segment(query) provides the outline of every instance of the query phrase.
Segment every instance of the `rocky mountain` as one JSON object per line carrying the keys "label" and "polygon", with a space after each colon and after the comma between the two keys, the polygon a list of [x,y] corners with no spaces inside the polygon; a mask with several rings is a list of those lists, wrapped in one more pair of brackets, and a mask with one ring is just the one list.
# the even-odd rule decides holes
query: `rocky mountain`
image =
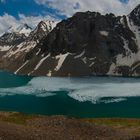
{"label": "rocky mountain", "polygon": [[0,69],[11,71],[16,73],[16,70],[18,73],[18,69],[24,62],[24,60],[28,52],[30,52],[39,42],[43,37],[47,36],[49,32],[53,29],[56,24],[56,22],[52,21],[41,21],[37,26],[35,29],[33,29],[26,24],[21,25],[18,27],[12,27],[5,33],[0,37],[0,58],[1,56],[0,65]]}
{"label": "rocky mountain", "polygon": [[11,47],[19,44],[24,41],[25,41],[26,37],[24,34],[20,34],[15,32],[11,33],[6,33],[0,37],[0,50],[1,52],[9,50]]}
{"label": "rocky mountain", "polygon": [[7,32],[9,33],[13,33],[14,32],[20,34],[25,34],[23,35],[28,36],[32,30],[32,26],[31,28],[28,24],[24,23],[24,24],[19,25],[21,26],[15,27],[10,27]]}
{"label": "rocky mountain", "polygon": [[29,36],[29,35],[32,30],[33,29],[26,24],[21,24],[21,25],[17,27],[13,27],[15,26],[9,28],[8,31],[3,34],[0,38],[0,50],[1,52],[9,50],[11,47],[16,46],[22,42],[26,40],[27,36]]}
{"label": "rocky mountain", "polygon": [[[38,27],[31,33],[22,46],[16,48],[22,48],[20,52],[18,57],[14,57],[14,61],[11,62],[11,55],[7,55],[8,53],[14,55],[15,47],[13,53],[10,49],[5,55],[2,55],[2,61],[0,64],[0,68],[3,69],[12,71],[18,74],[25,74],[39,76],[37,75],[58,76],[68,76],[103,75],[128,76],[140,76],[140,5],[138,5],[129,15],[125,16],[116,16],[112,14],[101,15],[100,13],[87,11],[88,12],[78,12],[72,17],[62,21],[52,30],[47,24],[43,22],[39,23]],[[30,39],[37,43],[28,45]],[[31,48],[21,57],[25,49],[26,48]],[[10,62],[3,63],[9,56]],[[38,29],[41,25],[41,27],[38,31]],[[42,33],[42,30],[46,32]],[[36,35],[33,35],[35,31]]]}
{"label": "rocky mountain", "polygon": [[30,33],[30,37],[29,38],[35,41],[40,41],[41,39],[49,34],[49,32],[51,32],[54,27],[55,27],[57,22],[51,21],[41,21],[35,29],[36,30],[34,30]]}

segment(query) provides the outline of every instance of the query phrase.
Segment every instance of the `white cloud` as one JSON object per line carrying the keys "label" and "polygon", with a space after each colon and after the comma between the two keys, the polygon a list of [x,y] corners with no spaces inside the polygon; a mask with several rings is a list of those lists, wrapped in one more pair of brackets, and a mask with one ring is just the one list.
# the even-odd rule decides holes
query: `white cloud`
{"label": "white cloud", "polygon": [[86,10],[94,11],[98,11],[104,14],[105,13],[109,13],[111,12],[117,14],[115,15],[120,15],[127,14],[134,8],[139,4],[140,4],[140,0],[129,0],[129,2],[125,4],[121,2],[118,0],[35,0],[37,4],[38,3],[39,4],[48,6],[57,10],[61,13],[59,14],[65,15],[69,17],[70,16],[76,12],[81,11],[88,11]]}
{"label": "white cloud", "polygon": [[[103,13],[112,12],[118,15],[119,14],[128,14],[133,8],[139,4],[140,4],[140,0],[128,0],[130,1],[126,4],[122,3],[118,0],[34,0],[39,4],[48,6],[47,5],[59,11],[60,14],[65,15],[69,17],[70,16],[76,12],[81,11],[88,11],[86,10],[94,11],[98,11]],[[17,26],[22,23],[26,23],[30,26],[34,27],[42,20],[44,20],[49,19],[54,20],[53,16],[46,16],[44,17],[40,15],[41,16],[26,16],[23,14],[19,14],[19,18],[18,20],[14,17],[10,15],[5,13],[4,15],[0,16],[0,34],[4,33],[9,27],[13,26]],[[0,2],[4,2],[6,0],[0,0]]]}
{"label": "white cloud", "polygon": [[12,26],[17,27],[21,24],[27,23],[27,24],[33,28],[35,28],[40,21],[43,20],[55,20],[50,16],[44,16],[44,17],[40,15],[41,16],[26,16],[23,14],[19,14],[19,18],[18,20],[14,17],[6,13],[2,16],[0,16],[0,35],[2,34],[6,31]]}
{"label": "white cloud", "polygon": [[6,31],[9,27],[13,26],[17,26],[19,23],[18,19],[17,21],[13,16],[6,14],[2,15],[4,16],[0,16],[0,34],[1,34]]}
{"label": "white cloud", "polygon": [[22,23],[26,23],[30,26],[34,28],[35,27],[36,27],[38,23],[42,20],[58,20],[56,19],[55,19],[52,17],[48,15],[46,16],[40,16],[42,15],[36,16],[26,16],[23,14],[19,14],[19,18],[20,18],[19,22]]}

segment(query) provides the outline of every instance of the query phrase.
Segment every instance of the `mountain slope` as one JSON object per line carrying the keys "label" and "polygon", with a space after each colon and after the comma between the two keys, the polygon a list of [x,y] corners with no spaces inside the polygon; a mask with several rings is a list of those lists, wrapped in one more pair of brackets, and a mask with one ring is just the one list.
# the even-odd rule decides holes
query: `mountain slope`
{"label": "mountain slope", "polygon": [[14,33],[13,32],[20,34],[25,34],[23,35],[28,36],[33,29],[28,25],[26,23],[24,24],[19,25],[21,26],[15,27],[10,27],[8,31],[6,32],[10,33]]}
{"label": "mountain slope", "polygon": [[[43,37],[47,36],[48,33],[53,29],[55,22],[49,21],[41,21],[34,30],[30,30],[30,34],[28,31],[31,29],[28,25],[24,24],[24,26],[19,26],[21,27],[16,28],[16,30],[13,30],[9,31],[8,29],[8,33],[6,33],[1,37],[0,38],[0,44],[1,48],[0,55],[1,59],[0,64],[0,68],[6,70],[11,71],[17,73],[20,69],[21,65],[25,64],[24,63],[26,54],[32,50]],[[18,38],[21,36],[23,36],[23,38],[19,40]],[[29,34],[27,37],[27,31]],[[25,30],[26,29],[28,30]],[[18,36],[15,36],[16,35]],[[8,36],[10,37],[7,37]],[[5,47],[6,46],[8,47]]]}
{"label": "mountain slope", "polygon": [[[112,14],[101,15],[100,13],[92,12],[81,12],[77,13],[72,17],[57,24],[57,25],[48,35],[48,30],[45,30],[47,34],[40,38],[38,35],[38,33],[36,37],[32,32],[29,36],[38,42],[32,49],[28,51],[24,57],[22,64],[16,71],[16,73],[21,74],[36,75],[59,76],[70,76],[93,75],[105,75],[128,76],[140,76],[140,4],[127,16],[116,16]],[[42,29],[38,31],[42,34],[42,30]],[[8,70],[10,68],[5,68]]]}
{"label": "mountain slope", "polygon": [[21,24],[21,25],[17,27],[13,27],[15,26],[9,28],[8,31],[3,34],[0,38],[0,51],[3,52],[7,51],[12,47],[17,45],[26,40],[27,36],[29,35],[32,30],[33,29],[26,24]]}

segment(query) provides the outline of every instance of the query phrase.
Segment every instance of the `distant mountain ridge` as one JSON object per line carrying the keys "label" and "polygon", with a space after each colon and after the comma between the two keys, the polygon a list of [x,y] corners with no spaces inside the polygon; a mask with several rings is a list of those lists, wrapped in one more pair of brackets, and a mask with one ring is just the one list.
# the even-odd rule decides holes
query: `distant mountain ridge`
{"label": "distant mountain ridge", "polygon": [[18,69],[23,62],[24,64],[24,60],[27,53],[32,50],[43,37],[47,36],[49,32],[53,29],[57,22],[48,20],[46,21],[41,21],[34,30],[29,25],[25,24],[23,24],[17,27],[12,27],[0,37],[0,55],[1,59],[0,64],[0,68],[5,70],[12,71],[16,73],[16,70],[18,73]]}
{"label": "distant mountain ridge", "polygon": [[13,33],[13,32],[26,35],[27,37],[33,29],[32,30],[32,26],[31,28],[28,24],[24,23],[25,24],[21,24],[21,25],[17,27],[13,27],[13,26],[8,29],[7,33]]}
{"label": "distant mountain ridge", "polygon": [[[110,14],[102,15],[97,12],[78,12],[72,17],[62,21],[56,25],[56,22],[49,21],[45,22],[44,21],[40,22],[35,30],[30,32],[29,36],[24,35],[21,40],[24,40],[7,51],[1,51],[0,55],[1,57],[0,68],[6,70],[14,72],[17,74],[22,74],[38,76],[44,75],[49,76],[74,76],[97,75],[102,75],[125,76],[140,76],[140,5],[138,5],[129,15],[125,16],[117,16],[117,18],[114,14]],[[0,44],[2,44],[1,41],[2,36],[0,39]]]}

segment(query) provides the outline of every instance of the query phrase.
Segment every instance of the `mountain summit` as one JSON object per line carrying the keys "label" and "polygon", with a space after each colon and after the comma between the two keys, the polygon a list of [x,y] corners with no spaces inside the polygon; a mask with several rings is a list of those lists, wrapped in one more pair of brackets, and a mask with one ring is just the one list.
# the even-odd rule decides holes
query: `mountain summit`
{"label": "mountain summit", "polygon": [[20,34],[23,34],[27,36],[29,35],[32,30],[32,28],[28,25],[25,23],[23,24],[21,24],[21,25],[17,27],[13,27],[13,26],[9,28],[10,29],[6,32],[10,33],[14,33],[13,32]]}
{"label": "mountain summit", "polygon": [[112,14],[101,15],[100,13],[87,11],[88,12],[78,12],[72,17],[62,21],[56,25],[56,23],[51,21],[41,21],[38,25],[35,30],[31,32],[27,38],[23,42],[18,45],[13,45],[12,49],[8,50],[3,54],[2,52],[2,60],[0,64],[0,68],[12,71],[18,74],[25,74],[38,76],[42,75],[53,76],[74,76],[97,75],[104,75],[127,76],[140,76],[140,4],[127,16],[116,16]]}
{"label": "mountain summit", "polygon": [[54,27],[55,27],[57,22],[51,21],[47,20],[49,21],[41,21],[37,26],[35,29],[35,30],[32,31],[30,35],[30,37],[36,41],[42,40],[41,39],[45,36],[47,36],[49,32],[51,32]]}

